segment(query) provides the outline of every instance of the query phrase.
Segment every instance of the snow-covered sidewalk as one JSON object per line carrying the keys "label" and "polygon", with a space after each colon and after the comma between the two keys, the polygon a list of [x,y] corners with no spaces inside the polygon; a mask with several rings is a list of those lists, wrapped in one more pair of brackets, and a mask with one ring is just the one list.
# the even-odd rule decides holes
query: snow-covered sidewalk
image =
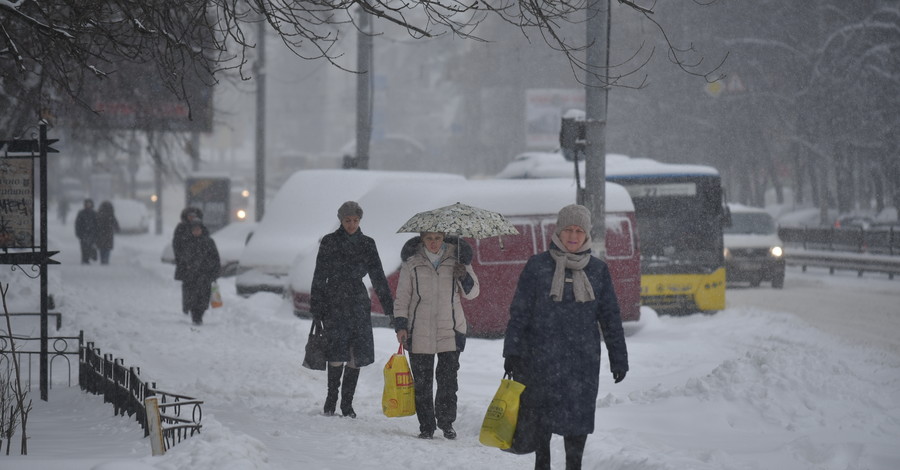
{"label": "snow-covered sidewalk", "polygon": [[[235,295],[233,279],[221,280],[226,306],[208,312],[202,328],[194,330],[180,310],[180,286],[172,279],[173,267],[158,260],[169,235],[118,236],[109,266],[78,265],[77,247],[69,225],[52,238],[60,252],[58,299],[65,335],[81,331],[103,351],[141,368],[142,376],[165,389],[204,399],[203,431],[172,448],[164,457],[150,457],[150,444],[133,418],[112,416],[113,408],[98,397],[55,386],[47,403],[36,403],[29,424],[29,456],[0,456],[2,470],[47,469],[351,469],[412,468],[486,470],[530,468],[534,457],[512,455],[478,444],[478,433],[483,415],[502,375],[502,341],[472,338],[461,358],[458,440],[418,441],[416,418],[385,418],[381,413],[382,365],[397,348],[392,331],[375,329],[376,356],[385,360],[362,370],[355,406],[359,420],[321,416],[326,375],[300,367],[310,322],[294,317],[288,304],[274,294],[258,294],[246,299]],[[625,381],[615,386],[604,365],[594,433],[588,439],[584,468],[660,470],[785,469],[892,470],[900,467],[900,357],[894,351],[858,345],[811,327],[794,314],[732,304],[713,316],[659,317],[646,308],[641,324],[627,326],[631,369]],[[848,278],[849,288],[900,299],[900,282]],[[564,457],[561,440],[554,438],[552,458],[558,467]],[[783,294],[790,295],[794,280],[789,274]],[[811,304],[795,298],[789,306]]]}

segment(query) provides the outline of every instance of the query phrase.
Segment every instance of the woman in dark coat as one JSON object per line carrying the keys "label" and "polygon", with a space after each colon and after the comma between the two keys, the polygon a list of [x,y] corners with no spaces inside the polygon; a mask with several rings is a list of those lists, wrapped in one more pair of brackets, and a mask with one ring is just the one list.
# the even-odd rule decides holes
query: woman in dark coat
{"label": "woman in dark coat", "polygon": [[325,415],[333,415],[337,404],[339,387],[341,396],[340,410],[344,416],[356,417],[352,402],[359,375],[359,369],[374,362],[374,343],[371,318],[371,299],[362,278],[368,275],[385,313],[393,318],[393,301],[374,240],[363,234],[359,227],[363,212],[356,202],[348,201],[339,207],[337,215],[342,224],[338,229],[322,238],[317,256],[310,296],[310,309],[315,321],[322,321],[328,342],[328,387],[324,410]]}
{"label": "woman in dark coat", "polygon": [[103,201],[100,205],[97,212],[96,233],[95,243],[98,250],[101,264],[108,264],[109,260],[109,256],[114,244],[114,234],[119,232],[120,228],[117,220],[114,214],[114,208],[110,201]]}
{"label": "woman in dark coat", "polygon": [[82,264],[89,264],[91,259],[96,259],[96,248],[97,214],[94,208],[92,199],[84,199],[83,208],[78,213],[75,220],[75,233],[80,242]]}
{"label": "woman in dark coat", "polygon": [[191,315],[194,325],[201,325],[203,316],[209,306],[211,294],[211,285],[219,277],[220,265],[220,259],[215,241],[209,236],[208,231],[198,219],[188,225],[190,232],[190,238],[184,240],[183,250],[177,262],[176,271],[182,273],[182,296],[183,304]]}
{"label": "woman in dark coat", "polygon": [[[190,226],[192,222],[197,221],[202,222],[203,215],[201,209],[194,207],[187,207],[180,213],[180,221],[174,230],[172,244],[176,269],[175,270],[174,279],[179,281],[184,279],[184,274],[182,270],[185,264],[178,261],[185,256],[185,248],[192,238]],[[187,297],[183,296],[183,313],[190,314],[190,307],[185,303]],[[208,230],[203,226],[204,231]]]}
{"label": "woman in dark coat", "polygon": [[552,433],[564,436],[567,470],[580,469],[587,434],[593,433],[601,358],[601,341],[606,343],[613,378],[616,384],[623,379],[628,369],[627,352],[619,309],[608,267],[605,262],[591,256],[590,213],[584,206],[570,205],[559,211],[556,231],[550,249],[529,259],[520,277],[510,309],[510,318],[504,340],[505,369],[516,380],[526,385],[520,403],[519,423],[513,446],[515,452],[536,452],[535,469],[550,469],[550,441]]}

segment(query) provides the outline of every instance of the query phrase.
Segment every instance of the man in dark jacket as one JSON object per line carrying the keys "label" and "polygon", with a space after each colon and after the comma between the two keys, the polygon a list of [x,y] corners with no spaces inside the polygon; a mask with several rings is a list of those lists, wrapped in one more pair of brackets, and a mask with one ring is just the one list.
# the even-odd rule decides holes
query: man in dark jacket
{"label": "man in dark jacket", "polygon": [[220,265],[220,259],[215,242],[201,222],[195,220],[189,224],[191,238],[184,240],[183,250],[176,266],[176,271],[182,273],[182,301],[191,314],[194,325],[201,325],[204,313],[209,306],[211,294],[211,284],[219,277]]}
{"label": "man in dark jacket", "polygon": [[92,199],[84,199],[83,208],[78,212],[75,222],[75,233],[80,242],[82,264],[89,264],[91,259],[97,259],[97,249],[95,245],[97,233],[97,214],[94,209],[94,205]]}
{"label": "man in dark jacket", "polygon": [[374,343],[371,318],[371,300],[363,279],[367,274],[386,314],[393,317],[393,300],[374,240],[363,234],[359,226],[363,211],[355,201],[347,201],[339,209],[337,215],[342,224],[338,229],[322,238],[317,256],[310,296],[310,309],[315,321],[322,321],[328,342],[328,389],[324,409],[325,415],[333,415],[337,404],[338,392],[343,377],[340,408],[343,416],[356,417],[352,404],[360,368],[374,362]]}
{"label": "man in dark jacket", "polygon": [[522,272],[510,308],[510,316],[504,340],[505,369],[517,381],[526,385],[521,400],[517,427],[512,450],[517,453],[536,452],[535,470],[550,469],[550,442],[552,434],[564,435],[567,470],[580,470],[587,435],[593,432],[598,392],[602,342],[606,344],[614,383],[622,381],[628,370],[627,351],[620,313],[609,270],[605,262],[591,255],[590,213],[583,205],[569,205],[560,210],[555,233],[548,251],[531,257]]}

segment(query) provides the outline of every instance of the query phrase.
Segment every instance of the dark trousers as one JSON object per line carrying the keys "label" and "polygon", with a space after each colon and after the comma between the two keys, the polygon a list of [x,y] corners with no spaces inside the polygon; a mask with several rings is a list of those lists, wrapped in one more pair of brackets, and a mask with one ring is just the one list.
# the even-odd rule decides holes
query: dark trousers
{"label": "dark trousers", "polygon": [[[581,470],[582,459],[586,442],[587,435],[579,435],[577,436],[564,436],[564,444],[566,456],[566,470]],[[551,470],[551,464],[550,441],[553,434],[545,433],[539,440],[538,446],[535,452],[535,470]]]}
{"label": "dark trousers", "polygon": [[[410,353],[410,364],[414,382],[416,411],[420,426],[420,431],[434,431],[436,426],[442,429],[450,428],[455,420],[457,413],[457,393],[458,389],[457,374],[459,367],[459,351],[437,353],[437,365],[435,369],[435,354],[416,354]],[[433,384],[436,380],[437,386],[436,396],[433,391]]]}
{"label": "dark trousers", "polygon": [[198,282],[191,280],[186,280],[182,282],[182,302],[185,313],[190,313],[193,321],[202,321],[203,315],[209,306],[211,291],[211,283],[204,281]]}
{"label": "dark trousers", "polygon": [[99,250],[100,262],[102,264],[108,264],[109,262],[109,258],[111,250],[112,249],[101,249]]}
{"label": "dark trousers", "polygon": [[96,249],[94,245],[93,241],[81,239],[80,241],[81,255],[81,260],[82,264],[89,264],[90,260],[96,257]]}

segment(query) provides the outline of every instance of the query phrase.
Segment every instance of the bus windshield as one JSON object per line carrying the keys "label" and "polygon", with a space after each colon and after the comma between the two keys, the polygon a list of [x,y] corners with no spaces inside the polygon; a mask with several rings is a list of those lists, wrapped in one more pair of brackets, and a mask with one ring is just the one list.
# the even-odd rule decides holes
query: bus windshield
{"label": "bus windshield", "polygon": [[646,274],[663,274],[689,271],[710,273],[721,267],[723,263],[721,188],[717,176],[705,175],[681,175],[659,176],[649,177],[614,177],[609,179],[626,187],[633,200],[641,244],[642,272]]}

